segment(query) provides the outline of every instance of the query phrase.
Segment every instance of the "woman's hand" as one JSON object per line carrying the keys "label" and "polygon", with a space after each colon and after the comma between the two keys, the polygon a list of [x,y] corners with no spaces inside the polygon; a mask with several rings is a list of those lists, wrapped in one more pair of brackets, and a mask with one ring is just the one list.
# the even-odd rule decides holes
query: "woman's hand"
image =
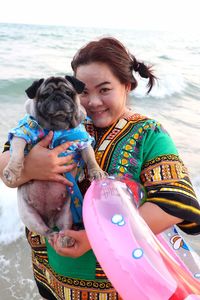
{"label": "woman's hand", "polygon": [[[65,230],[65,231],[58,233],[60,234],[55,236],[53,241],[51,241],[51,245],[55,250],[57,253],[63,256],[67,256],[69,257],[76,258],[81,256],[91,249],[91,247],[85,230],[73,231],[75,230]],[[65,236],[67,236],[73,238],[75,241],[74,245],[71,247],[62,247],[59,241],[60,237],[61,238]]]}
{"label": "woman's hand", "polygon": [[33,147],[25,159],[24,168],[22,176],[26,179],[24,179],[25,182],[33,179],[40,180],[45,180],[56,181],[67,185],[72,187],[73,184],[65,178],[62,174],[70,171],[76,167],[76,163],[71,163],[72,158],[73,160],[73,155],[59,157],[58,155],[62,152],[66,150],[71,144],[71,142],[67,142],[62,144],[58,146],[53,149],[49,149],[48,147],[51,141],[53,136],[53,132],[50,132],[48,135]]}

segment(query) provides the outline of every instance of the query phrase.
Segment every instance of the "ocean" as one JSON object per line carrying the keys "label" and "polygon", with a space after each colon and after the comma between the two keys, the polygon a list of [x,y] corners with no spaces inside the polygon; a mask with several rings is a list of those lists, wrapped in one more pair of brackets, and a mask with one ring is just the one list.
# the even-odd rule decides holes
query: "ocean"
{"label": "ocean", "polygon": [[[188,168],[193,185],[199,200],[200,200],[200,142],[200,83],[199,79],[200,61],[200,39],[198,35],[171,32],[87,28],[81,28],[58,26],[50,26],[11,24],[0,23],[0,138],[0,147],[2,152],[4,142],[7,140],[7,131],[15,125],[17,121],[24,113],[24,104],[26,97],[24,90],[36,79],[56,75],[72,74],[70,63],[73,56],[78,49],[90,40],[105,36],[113,36],[121,40],[137,58],[153,65],[158,81],[149,96],[145,95],[145,89],[146,81],[139,79],[139,84],[137,90],[131,94],[129,101],[134,110],[160,121],[172,136],[182,158]],[[40,300],[32,277],[30,251],[24,237],[24,227],[19,218],[17,209],[16,196],[16,189],[9,189],[0,181],[0,280],[1,300],[8,300],[16,299],[25,300]],[[190,237],[185,237],[199,255],[200,254],[199,237]]]}

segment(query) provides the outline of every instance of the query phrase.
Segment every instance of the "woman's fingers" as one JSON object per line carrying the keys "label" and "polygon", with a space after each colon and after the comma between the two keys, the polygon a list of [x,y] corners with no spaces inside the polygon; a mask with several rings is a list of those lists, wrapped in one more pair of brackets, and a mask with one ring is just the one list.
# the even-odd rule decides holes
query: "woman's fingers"
{"label": "woman's fingers", "polygon": [[52,141],[53,133],[51,130],[48,135],[45,137],[38,143],[34,146],[27,156],[25,162],[25,167],[24,171],[26,174],[27,178],[31,179],[46,180],[57,181],[69,186],[73,186],[73,184],[63,176],[63,174],[72,171],[76,166],[73,160],[73,154],[67,155],[63,155],[59,156],[62,152],[66,152],[66,151],[73,142],[67,142],[62,144],[58,146],[53,149],[49,149],[49,145]]}
{"label": "woman's fingers", "polygon": [[[76,231],[72,230],[66,230],[64,231],[59,233],[59,238],[55,239],[52,244],[52,245],[58,254],[65,256],[73,257],[75,258],[80,256],[87,252],[87,251],[91,249],[91,247],[85,230]],[[60,243],[60,237],[61,239],[66,236],[73,238],[75,241],[74,245],[71,247],[62,247],[62,245]]]}
{"label": "woman's fingers", "polygon": [[51,142],[53,137],[53,131],[50,131],[41,141],[36,144],[42,147],[47,148]]}
{"label": "woman's fingers", "polygon": [[[50,149],[50,151],[48,151],[48,154],[46,153],[49,157],[50,158],[55,162],[55,160],[53,160],[57,157],[59,158],[57,162],[58,162],[59,165],[71,164],[74,156],[72,154],[60,156],[58,155],[65,151],[74,143],[69,141],[68,141],[54,148],[55,149]],[[52,140],[53,134],[53,133],[54,132],[50,131],[47,136],[46,136],[35,146],[36,148],[39,147],[48,148],[48,147]],[[69,169],[71,169],[70,167]],[[68,171],[68,168],[67,169]]]}
{"label": "woman's fingers", "polygon": [[73,154],[69,154],[71,155],[63,156],[58,157],[58,164],[61,165],[67,165],[74,164],[73,157],[74,159],[74,155]]}
{"label": "woman's fingers", "polygon": [[56,175],[52,177],[51,180],[51,181],[55,181],[61,183],[70,187],[73,187],[73,183],[67,179],[67,178],[61,175],[57,174],[54,174]]}
{"label": "woman's fingers", "polygon": [[[67,142],[66,142],[58,146],[53,149],[51,149],[52,154],[56,155],[57,156],[63,152],[64,152],[74,143],[70,141],[69,141]],[[39,142],[38,142],[36,146],[45,147],[43,148],[48,148],[48,147],[52,140],[53,136],[53,131],[51,131]],[[69,155],[70,157],[72,156],[70,155]],[[68,163],[68,160],[67,161]]]}
{"label": "woman's fingers", "polygon": [[57,170],[58,173],[61,174],[65,173],[70,172],[76,168],[77,166],[74,162],[73,164],[65,165],[67,166],[63,165],[58,167]]}
{"label": "woman's fingers", "polygon": [[70,141],[66,142],[58,146],[53,149],[52,148],[53,153],[58,155],[61,154],[61,153],[66,151],[73,143],[74,142],[68,142]]}

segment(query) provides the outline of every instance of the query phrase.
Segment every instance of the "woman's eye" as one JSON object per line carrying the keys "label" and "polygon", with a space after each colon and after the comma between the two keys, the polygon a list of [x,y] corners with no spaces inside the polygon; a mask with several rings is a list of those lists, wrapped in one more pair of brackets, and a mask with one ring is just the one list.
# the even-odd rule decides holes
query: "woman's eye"
{"label": "woman's eye", "polygon": [[109,92],[111,90],[108,88],[102,88],[100,91],[100,93],[104,93],[102,94]]}
{"label": "woman's eye", "polygon": [[80,96],[84,96],[88,95],[88,92],[87,91],[83,91]]}

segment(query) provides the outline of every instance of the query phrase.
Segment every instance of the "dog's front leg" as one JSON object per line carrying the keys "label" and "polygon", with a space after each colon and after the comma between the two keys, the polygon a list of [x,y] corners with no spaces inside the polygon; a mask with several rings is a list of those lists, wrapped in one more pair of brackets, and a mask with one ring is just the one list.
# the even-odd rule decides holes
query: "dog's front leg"
{"label": "dog's front leg", "polygon": [[9,184],[15,184],[19,178],[21,174],[23,168],[24,162],[24,149],[26,145],[26,141],[24,139],[17,137],[13,137],[12,142],[12,152],[10,158],[10,159],[6,167],[4,168],[3,173],[5,184],[6,182]]}
{"label": "dog's front leg", "polygon": [[89,147],[84,148],[81,152],[82,157],[86,164],[88,169],[89,178],[90,180],[103,178],[106,177],[106,173],[100,168],[96,160],[94,151],[91,145],[87,146]]}

